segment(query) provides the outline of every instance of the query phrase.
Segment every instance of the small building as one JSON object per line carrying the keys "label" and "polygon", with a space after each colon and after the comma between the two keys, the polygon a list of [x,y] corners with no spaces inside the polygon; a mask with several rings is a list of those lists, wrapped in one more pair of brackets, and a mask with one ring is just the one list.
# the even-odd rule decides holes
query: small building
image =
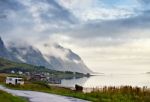
{"label": "small building", "polygon": [[13,74],[16,72],[13,70],[10,72]]}
{"label": "small building", "polygon": [[48,82],[51,84],[61,84],[61,79],[57,78],[49,78]]}
{"label": "small building", "polygon": [[24,73],[22,71],[18,71],[18,74],[22,75]]}
{"label": "small building", "polygon": [[6,80],[6,84],[10,84],[17,85],[17,84],[22,85],[24,84],[24,82],[23,78],[11,77],[7,77]]}
{"label": "small building", "polygon": [[35,81],[46,81],[47,80],[46,76],[45,76],[41,74],[35,74],[31,76],[31,79]]}

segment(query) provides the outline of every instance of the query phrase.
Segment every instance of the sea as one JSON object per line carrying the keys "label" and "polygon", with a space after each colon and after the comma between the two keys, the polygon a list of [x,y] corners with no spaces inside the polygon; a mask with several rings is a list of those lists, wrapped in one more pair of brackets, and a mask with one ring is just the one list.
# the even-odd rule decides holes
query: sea
{"label": "sea", "polygon": [[141,87],[146,87],[150,88],[150,74],[142,73],[140,74],[106,74],[96,75],[89,77],[78,78],[68,79],[63,79],[61,83],[61,86],[68,87],[74,87],[76,83],[77,84],[83,86],[85,88],[101,88],[105,86],[113,86],[117,87],[121,86],[125,86],[128,85],[126,86]]}

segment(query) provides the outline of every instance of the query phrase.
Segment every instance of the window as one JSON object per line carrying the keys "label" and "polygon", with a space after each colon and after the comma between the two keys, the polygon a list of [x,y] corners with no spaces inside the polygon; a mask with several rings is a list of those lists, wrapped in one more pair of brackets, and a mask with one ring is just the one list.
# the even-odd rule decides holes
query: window
{"label": "window", "polygon": [[12,78],[10,78],[7,80],[12,81]]}
{"label": "window", "polygon": [[18,81],[22,81],[22,79],[18,79]]}

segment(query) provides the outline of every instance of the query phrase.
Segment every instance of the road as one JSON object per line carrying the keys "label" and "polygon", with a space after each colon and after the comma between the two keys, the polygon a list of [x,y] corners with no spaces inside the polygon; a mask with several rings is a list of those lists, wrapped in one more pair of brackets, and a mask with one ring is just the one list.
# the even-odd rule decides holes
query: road
{"label": "road", "polygon": [[42,92],[30,91],[18,90],[14,90],[6,88],[0,85],[0,90],[2,90],[6,92],[10,93],[16,96],[20,96],[23,97],[28,98],[30,102],[89,102],[87,101],[75,98],[62,96],[53,94],[46,93]]}

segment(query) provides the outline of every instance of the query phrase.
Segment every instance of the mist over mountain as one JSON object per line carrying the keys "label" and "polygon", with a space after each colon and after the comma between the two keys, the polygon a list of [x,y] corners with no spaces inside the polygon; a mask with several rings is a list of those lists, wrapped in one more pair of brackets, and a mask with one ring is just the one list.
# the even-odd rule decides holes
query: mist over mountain
{"label": "mist over mountain", "polygon": [[12,59],[9,52],[8,51],[5,46],[3,41],[2,40],[0,36],[0,56],[4,58],[11,59]]}
{"label": "mist over mountain", "polygon": [[48,52],[43,52],[44,57],[47,61],[49,63],[55,68],[57,69],[55,70],[61,70],[61,71],[65,70],[79,72],[91,72],[84,63],[80,57],[69,49],[67,49],[61,46],[62,45],[55,44],[53,45],[48,45],[44,46],[44,49]]}
{"label": "mist over mountain", "polygon": [[9,46],[6,47],[2,39],[0,39],[0,57],[14,61],[24,63],[40,66],[44,66],[50,69],[62,71],[69,71],[85,73],[91,73],[91,72],[84,63],[80,57],[69,49],[67,49],[61,46],[62,45],[54,44],[49,44],[51,45],[45,44],[44,46],[45,52],[30,45],[24,44],[18,44],[12,43],[7,45]]}

